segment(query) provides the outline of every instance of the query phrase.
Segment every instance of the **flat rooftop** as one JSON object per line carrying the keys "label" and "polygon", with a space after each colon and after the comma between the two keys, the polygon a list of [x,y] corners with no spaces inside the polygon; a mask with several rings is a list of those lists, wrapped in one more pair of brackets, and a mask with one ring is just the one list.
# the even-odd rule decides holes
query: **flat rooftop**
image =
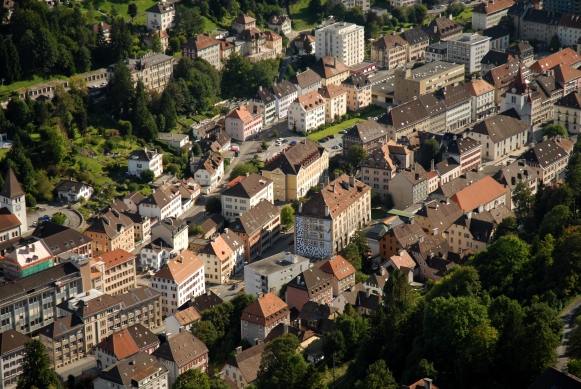
{"label": "flat rooftop", "polygon": [[[263,259],[249,264],[245,265],[245,268],[249,268],[261,274],[270,274],[291,266],[304,262],[309,263],[308,259],[302,256],[286,252],[282,252]],[[295,263],[291,262],[294,257],[295,259]]]}
{"label": "flat rooftop", "polygon": [[456,68],[460,70],[463,75],[464,73],[464,64],[458,64],[449,62],[441,61],[436,61],[434,62],[428,63],[418,68],[411,70],[411,78],[407,79],[421,80],[432,77],[437,74],[444,73],[448,72]]}
{"label": "flat rooftop", "polygon": [[458,42],[466,44],[474,44],[479,43],[490,40],[491,38],[487,36],[483,36],[476,33],[464,33],[458,37],[447,39],[447,41],[451,41]]}

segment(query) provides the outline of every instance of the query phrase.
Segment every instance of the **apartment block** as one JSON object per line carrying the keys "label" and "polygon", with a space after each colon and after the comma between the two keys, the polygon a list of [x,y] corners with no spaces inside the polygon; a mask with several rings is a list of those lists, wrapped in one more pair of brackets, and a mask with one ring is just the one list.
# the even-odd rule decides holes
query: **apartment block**
{"label": "apartment block", "polygon": [[100,255],[118,249],[129,251],[133,250],[135,246],[134,235],[134,223],[130,218],[114,209],[108,209],[110,210],[101,215],[85,230],[84,234],[92,239],[92,249],[93,255]]}
{"label": "apartment block", "polygon": [[152,6],[146,10],[146,25],[149,30],[162,31],[169,29],[174,27],[175,23],[175,18],[176,12],[174,4],[166,1],[162,1]]}
{"label": "apartment block", "polygon": [[394,103],[407,102],[424,94],[433,93],[442,87],[459,83],[464,81],[465,66],[462,64],[456,64],[448,62],[435,61],[415,69],[396,69],[394,76]]}
{"label": "apartment block", "polygon": [[197,34],[186,43],[181,46],[182,56],[187,57],[194,61],[198,57],[206,60],[218,70],[220,70],[222,65],[221,56],[221,46],[219,41],[209,34]]}
{"label": "apartment block", "polygon": [[394,69],[405,64],[407,60],[408,43],[399,35],[394,33],[391,35],[386,35],[373,42],[371,48],[371,60],[376,62],[379,67],[390,69]]}
{"label": "apartment block", "polygon": [[288,305],[275,294],[270,292],[263,295],[261,293],[257,299],[242,311],[241,319],[241,338],[246,340],[251,344],[255,344],[257,341],[262,342],[274,328],[281,323],[288,325],[290,324],[290,311]]}
{"label": "apartment block", "polygon": [[501,18],[507,14],[509,9],[515,2],[512,0],[485,0],[474,8],[472,15],[472,28],[478,30],[483,30],[499,24]]}
{"label": "apartment block", "polygon": [[487,54],[490,49],[490,37],[481,35],[474,33],[465,33],[459,37],[447,40],[447,60],[450,62],[465,64],[465,68],[467,72],[472,73],[477,72],[481,70],[481,59]]}
{"label": "apartment block", "polygon": [[581,120],[581,94],[578,92],[572,92],[556,101],[554,108],[554,113],[555,123],[563,125],[570,133],[577,134],[580,132]]}
{"label": "apartment block", "polygon": [[117,388],[122,389],[143,388],[162,389],[170,387],[168,369],[154,357],[144,352],[135,355],[131,358],[126,358],[107,368],[102,371],[93,383],[94,389],[102,389]]}
{"label": "apartment block", "polygon": [[360,73],[352,75],[343,82],[342,85],[347,91],[347,106],[348,110],[356,111],[365,108],[371,104],[371,90],[372,84],[367,75]]}
{"label": "apartment block", "polygon": [[225,125],[225,129],[227,133],[231,138],[242,141],[255,137],[262,131],[263,121],[262,113],[260,111],[244,105],[243,105],[229,113],[226,117]]}
{"label": "apartment block", "polygon": [[122,249],[118,249],[105,253],[91,259],[92,277],[103,276],[103,287],[102,292],[106,293],[113,296],[118,294],[125,293],[136,287],[136,266],[135,262],[136,256]]}
{"label": "apartment block", "polygon": [[140,177],[142,170],[152,170],[155,178],[159,176],[163,173],[163,155],[157,152],[157,149],[149,149],[145,148],[144,150],[139,150],[133,151],[127,159],[128,165],[128,174],[131,175]]}
{"label": "apartment block", "polygon": [[24,348],[26,343],[31,340],[28,336],[24,335],[17,331],[11,329],[0,333],[0,344],[1,348],[0,353],[0,359],[2,363],[0,365],[0,375],[1,379],[0,384],[0,388],[5,389],[15,388],[19,378],[22,373],[22,365],[24,354]]}
{"label": "apartment block", "polygon": [[347,110],[347,97],[348,93],[346,89],[341,86],[331,84],[319,89],[318,93],[322,96],[325,101],[325,122],[332,122],[346,114]]}
{"label": "apartment block", "polygon": [[[126,59],[126,65],[130,71],[134,85],[139,79],[143,82],[146,89],[154,90],[161,93],[169,82],[173,79],[173,69],[176,62],[174,57],[158,53],[153,54],[149,53],[138,59]],[[110,81],[113,77],[116,64],[111,64],[107,69],[107,80]]]}
{"label": "apartment block", "polygon": [[288,113],[288,129],[305,133],[322,125],[325,123],[325,103],[322,97],[316,92],[310,92],[300,96],[290,105]]}
{"label": "apartment block", "polygon": [[233,220],[248,210],[252,208],[264,199],[272,203],[274,202],[273,193],[273,181],[256,173],[245,176],[239,177],[239,179],[234,185],[230,186],[222,193],[220,197],[222,204],[222,215],[226,218]]}
{"label": "apartment block", "polygon": [[347,66],[351,66],[364,61],[364,28],[353,23],[341,22],[337,22],[319,29],[315,31],[316,46],[315,53],[317,60],[329,55],[335,57],[341,61]]}
{"label": "apartment block", "polygon": [[254,262],[246,264],[244,268],[244,276],[245,292],[257,297],[261,294],[271,293],[278,294],[283,285],[287,283],[303,271],[309,268],[310,264],[308,258],[287,252],[282,252]]}

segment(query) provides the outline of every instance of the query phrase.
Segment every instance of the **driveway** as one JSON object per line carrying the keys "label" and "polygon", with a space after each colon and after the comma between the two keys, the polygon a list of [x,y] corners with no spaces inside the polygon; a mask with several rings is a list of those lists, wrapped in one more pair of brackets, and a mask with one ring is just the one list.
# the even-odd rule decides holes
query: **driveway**
{"label": "driveway", "polygon": [[579,313],[579,308],[581,305],[581,296],[573,302],[562,312],[561,317],[564,323],[563,336],[562,341],[557,350],[558,358],[555,367],[558,371],[563,371],[567,364],[568,358],[565,354],[568,341],[568,339],[571,335],[573,329],[571,325],[574,323],[575,316]]}
{"label": "driveway", "polygon": [[[67,209],[66,206],[57,205],[53,204],[37,204],[37,210],[32,212],[27,212],[28,231],[31,232],[34,230],[35,226],[33,223],[38,221],[38,218],[45,215],[52,217],[56,213],[60,212],[64,213],[68,217],[64,225],[68,227],[74,229],[79,229],[81,226],[81,220],[77,214],[71,210]],[[23,233],[25,236],[26,232]]]}

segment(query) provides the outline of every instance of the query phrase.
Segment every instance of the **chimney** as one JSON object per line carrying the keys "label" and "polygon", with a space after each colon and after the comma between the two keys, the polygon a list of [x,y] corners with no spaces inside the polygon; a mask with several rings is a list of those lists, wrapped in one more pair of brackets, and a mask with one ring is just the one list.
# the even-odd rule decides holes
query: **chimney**
{"label": "chimney", "polygon": [[466,215],[469,220],[473,217],[472,216],[473,212],[471,211],[469,211]]}
{"label": "chimney", "polygon": [[329,178],[330,177],[326,176],[324,178],[324,185],[325,187],[329,185]]}
{"label": "chimney", "polygon": [[450,197],[446,197],[446,204],[449,205],[450,203]]}
{"label": "chimney", "polygon": [[383,276],[385,275],[386,271],[385,267],[381,266],[379,270],[380,275]]}
{"label": "chimney", "polygon": [[424,388],[427,389],[432,389],[432,379],[428,378],[424,378]]}
{"label": "chimney", "polygon": [[329,208],[326,204],[325,207],[325,216],[328,217],[330,212],[329,213]]}
{"label": "chimney", "polygon": [[449,15],[448,16],[449,20],[453,20],[453,15],[451,14]]}
{"label": "chimney", "polygon": [[288,324],[284,323],[283,326],[283,334],[287,334],[288,332]]}
{"label": "chimney", "polygon": [[433,172],[435,171],[435,162],[433,158],[431,161],[431,167],[430,171]]}
{"label": "chimney", "polygon": [[424,236],[420,236],[418,240],[420,242],[418,243],[423,243],[424,241]]}
{"label": "chimney", "polygon": [[439,230],[438,229],[436,226],[434,229],[433,227],[433,231],[432,234],[434,235],[438,235]]}
{"label": "chimney", "polygon": [[301,282],[301,275],[298,275],[297,278],[297,284],[299,284],[300,286]]}
{"label": "chimney", "polygon": [[349,182],[351,187],[355,187],[355,178],[354,176],[350,176],[349,178]]}
{"label": "chimney", "polygon": [[242,351],[242,346],[238,346],[237,348],[236,346],[236,355],[240,354]]}
{"label": "chimney", "polygon": [[409,224],[414,224],[414,218],[412,215],[409,219]]}
{"label": "chimney", "polygon": [[366,297],[369,298],[370,296],[371,290],[372,289],[368,288],[366,290]]}
{"label": "chimney", "polygon": [[257,298],[261,298],[264,297],[264,293],[262,292],[258,292],[257,294]]}
{"label": "chimney", "polygon": [[298,212],[298,213],[302,213],[302,211],[303,203],[299,201]]}
{"label": "chimney", "polygon": [[482,205],[481,203],[478,207],[478,212],[480,213],[484,211],[483,203]]}

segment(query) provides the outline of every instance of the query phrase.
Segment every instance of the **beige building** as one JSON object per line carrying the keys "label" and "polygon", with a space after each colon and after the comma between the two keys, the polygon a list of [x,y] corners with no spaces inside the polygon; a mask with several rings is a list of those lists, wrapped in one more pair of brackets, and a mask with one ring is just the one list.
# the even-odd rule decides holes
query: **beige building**
{"label": "beige building", "polygon": [[290,105],[288,113],[288,129],[304,133],[317,128],[325,123],[325,102],[321,96],[316,92],[310,92],[300,96]]}
{"label": "beige building", "polygon": [[134,223],[130,218],[114,209],[110,209],[109,211],[103,214],[84,231],[84,235],[92,238],[92,252],[94,256],[100,255],[117,249],[121,249],[130,252],[135,248],[134,233]]}
{"label": "beige building", "polygon": [[495,160],[503,157],[523,147],[527,141],[528,128],[523,121],[508,116],[498,115],[478,122],[468,134],[469,137],[482,143],[482,158],[489,160]]}
{"label": "beige building", "polygon": [[498,25],[501,18],[507,14],[509,9],[515,2],[512,0],[490,0],[481,3],[474,8],[472,15],[472,29],[477,30],[483,30]]}
{"label": "beige building", "polygon": [[407,102],[422,95],[435,92],[441,88],[450,85],[454,85],[464,81],[465,69],[464,64],[456,64],[440,61],[435,61],[415,69],[397,69],[394,75],[395,79],[394,88],[394,102],[398,103]]}
{"label": "beige building", "polygon": [[570,133],[577,134],[580,132],[581,120],[581,93],[577,92],[572,92],[557,101],[554,106],[554,113],[555,123],[563,125]]}
{"label": "beige building", "polygon": [[429,186],[429,178],[427,173],[420,164],[416,163],[409,168],[401,170],[391,181],[389,185],[389,190],[393,197],[394,204],[396,209],[402,210],[427,198]]}
{"label": "beige building", "polygon": [[[143,82],[146,89],[154,90],[161,93],[165,87],[173,78],[173,69],[176,62],[174,57],[159,53],[147,54],[138,59],[126,59],[126,65],[130,71],[134,85],[139,79]],[[116,64],[112,64],[107,69],[107,80],[110,81],[113,77]]]}
{"label": "beige building", "polygon": [[273,15],[268,22],[268,28],[280,34],[282,33],[288,36],[292,31],[292,20],[286,15],[279,16]]}
{"label": "beige building", "polygon": [[391,35],[384,36],[373,42],[371,49],[371,60],[376,62],[378,67],[389,69],[394,69],[400,66],[405,66],[409,44],[400,36],[394,33]]}
{"label": "beige building", "polygon": [[315,33],[316,42],[315,53],[317,59],[330,55],[339,59],[347,66],[351,66],[363,62],[364,58],[364,48],[365,44],[364,33],[364,27],[356,25],[352,23],[344,22],[337,22],[316,30]]}
{"label": "beige building", "polygon": [[564,142],[559,137],[556,139],[545,140],[523,154],[522,158],[537,174],[539,182],[548,185],[552,182],[556,182],[560,173],[565,170],[569,159],[570,147],[563,147]]}
{"label": "beige building", "polygon": [[95,257],[91,261],[91,278],[102,275],[103,285],[101,291],[110,295],[115,295],[127,292],[136,287],[136,276],[135,255],[121,249],[117,249]]}
{"label": "beige building", "polygon": [[243,30],[252,28],[256,28],[256,19],[252,17],[245,14],[242,14],[232,21],[232,25],[231,26],[237,33],[241,33]]}
{"label": "beige building", "polygon": [[407,42],[407,52],[406,54],[408,62],[417,61],[424,61],[426,56],[426,50],[429,44],[429,37],[423,29],[419,27],[416,27],[400,33],[400,37]]}
{"label": "beige building", "polygon": [[287,201],[304,197],[310,188],[319,184],[328,174],[329,158],[328,151],[311,140],[307,138],[290,147],[267,162],[262,170],[262,175],[270,180],[274,181],[274,200]]}
{"label": "beige building", "polygon": [[370,105],[372,100],[371,93],[371,83],[367,75],[361,73],[357,74],[354,74],[343,82],[342,86],[347,89],[348,93],[347,100],[347,104],[348,110],[356,111],[364,108]]}
{"label": "beige building", "polygon": [[221,42],[208,34],[197,34],[186,43],[181,46],[182,56],[187,57],[193,60],[199,57],[204,59],[214,66],[217,70],[221,70]]}
{"label": "beige building", "polygon": [[371,219],[371,188],[351,176],[343,174],[313,196],[303,205],[299,205],[299,209],[295,216],[295,248],[298,255],[315,258],[323,258],[328,257],[336,253],[349,243],[351,237],[357,229],[361,229],[368,225]]}
{"label": "beige building", "polygon": [[361,178],[362,182],[373,188],[374,192],[384,197],[389,193],[389,181],[396,175],[396,167],[390,155],[388,144],[384,144],[381,148],[377,149],[369,154],[368,158],[361,163]]}
{"label": "beige building", "polygon": [[368,11],[370,8],[370,0],[332,0],[332,4],[336,5],[341,3],[349,10],[356,6],[361,8],[361,9],[364,13]]}
{"label": "beige building", "polygon": [[325,56],[317,61],[312,68],[321,78],[321,82],[322,86],[335,85],[339,85],[350,76],[350,69],[341,61],[334,57],[330,56]]}
{"label": "beige building", "polygon": [[213,284],[223,284],[230,280],[230,276],[234,273],[234,268],[236,261],[235,254],[233,251],[220,235],[219,237],[214,238],[199,252],[199,256],[204,263],[206,282]]}
{"label": "beige building", "polygon": [[332,122],[346,114],[347,110],[347,90],[341,86],[331,84],[324,87],[318,90],[318,92],[323,98],[325,102],[325,122]]}
{"label": "beige building", "polygon": [[355,274],[356,272],[353,266],[350,262],[340,255],[336,257],[325,261],[319,268],[324,272],[328,274],[331,280],[333,291],[333,295],[337,296],[344,291],[351,288],[355,285]]}

